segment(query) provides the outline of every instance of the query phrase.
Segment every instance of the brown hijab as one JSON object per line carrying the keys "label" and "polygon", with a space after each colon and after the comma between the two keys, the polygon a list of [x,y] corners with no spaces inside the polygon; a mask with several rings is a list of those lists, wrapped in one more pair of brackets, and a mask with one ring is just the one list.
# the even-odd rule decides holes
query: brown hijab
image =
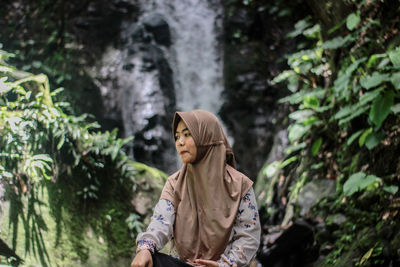
{"label": "brown hijab", "polygon": [[175,245],[182,260],[191,262],[196,259],[217,260],[224,251],[229,241],[230,234],[234,223],[239,205],[241,200],[253,184],[251,180],[235,169],[236,166],[232,150],[217,118],[209,112],[200,110],[185,112],[176,112],[173,121],[173,135],[180,120],[183,120],[190,131],[197,148],[197,156],[195,162],[191,164],[184,164],[180,170],[168,178],[160,198],[169,200],[174,204],[176,212],[174,231]]}

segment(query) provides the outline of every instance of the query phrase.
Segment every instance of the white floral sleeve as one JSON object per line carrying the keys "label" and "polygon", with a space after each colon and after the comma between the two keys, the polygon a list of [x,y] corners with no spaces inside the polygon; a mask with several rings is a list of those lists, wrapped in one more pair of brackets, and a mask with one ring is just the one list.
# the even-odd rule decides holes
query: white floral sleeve
{"label": "white floral sleeve", "polygon": [[136,240],[137,244],[137,248],[136,252],[146,249],[150,250],[153,253],[158,250],[162,249],[168,241],[172,238],[173,232],[173,225],[175,218],[175,211],[173,203],[171,201],[164,199],[160,199],[155,207],[153,215],[150,223],[145,232],[139,234]]}
{"label": "white floral sleeve", "polygon": [[255,197],[254,190],[251,188],[241,201],[233,228],[230,241],[224,253],[218,261],[219,266],[221,267],[234,266],[232,267],[248,266],[255,255],[259,246],[260,242],[261,228],[259,220],[259,216]]}
{"label": "white floral sleeve", "polygon": [[[233,227],[228,245],[218,261],[219,266],[224,267],[231,266],[236,267],[247,266],[254,257],[259,246],[261,230],[255,196],[253,189],[250,189],[241,201],[237,212],[237,216]],[[175,220],[175,206],[168,200],[160,199],[156,206],[150,223],[146,231],[138,235],[137,240],[137,252],[147,249],[153,253],[163,248],[168,241],[173,237],[173,224]]]}

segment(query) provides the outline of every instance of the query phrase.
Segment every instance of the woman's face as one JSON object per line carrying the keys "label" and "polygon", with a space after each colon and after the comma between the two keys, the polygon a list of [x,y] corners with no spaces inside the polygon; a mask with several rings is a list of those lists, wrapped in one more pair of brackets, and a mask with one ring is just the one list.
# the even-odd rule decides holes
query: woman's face
{"label": "woman's face", "polygon": [[181,120],[178,124],[175,133],[175,143],[176,149],[183,163],[192,163],[195,161],[197,154],[197,148],[195,144],[194,140],[190,132],[185,123]]}

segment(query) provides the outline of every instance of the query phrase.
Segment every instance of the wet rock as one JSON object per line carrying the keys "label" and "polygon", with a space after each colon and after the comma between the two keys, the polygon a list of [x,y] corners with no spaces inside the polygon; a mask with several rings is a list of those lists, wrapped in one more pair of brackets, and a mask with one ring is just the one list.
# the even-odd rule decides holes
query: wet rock
{"label": "wet rock", "polygon": [[[133,42],[136,43],[150,43],[152,39],[152,37],[150,33],[145,30],[143,25],[141,24],[140,24],[136,26],[135,27],[130,37],[131,37]],[[133,50],[132,50],[128,53],[131,55],[133,54]],[[124,41],[126,41],[125,39]]]}
{"label": "wet rock", "polygon": [[175,169],[175,158],[171,157],[174,152],[173,142],[171,142],[170,125],[175,109],[175,92],[172,70],[167,60],[165,51],[154,42],[148,42],[153,37],[140,22],[134,27],[121,34],[121,43],[117,50],[111,47],[103,54],[103,58],[93,73],[101,89],[105,111],[108,117],[112,116],[115,120],[121,122],[121,133],[123,137],[133,136],[135,140],[127,145],[128,154],[137,161],[144,162],[170,173]]}
{"label": "wet rock", "polygon": [[[295,48],[295,43],[285,38],[285,33],[293,29],[293,23],[287,21],[280,23],[274,22],[268,10],[247,7],[239,0],[237,3],[228,4],[225,25],[224,45],[225,53],[225,77],[224,104],[220,113],[235,141],[233,149],[237,156],[240,169],[254,179],[264,163],[273,145],[274,136],[285,127],[285,118],[288,112],[285,106],[278,104],[278,100],[286,95],[288,91],[283,85],[275,86],[270,83],[274,76],[287,67],[281,58]],[[295,16],[291,19],[295,21]]]}
{"label": "wet rock", "polygon": [[314,180],[305,185],[301,190],[299,194],[298,199],[295,204],[300,207],[300,216],[306,216],[309,212],[313,205],[322,199],[326,198],[326,197],[335,193],[336,187],[335,181],[331,180],[323,179],[318,180]]}
{"label": "wet rock", "polygon": [[299,267],[308,266],[318,258],[318,246],[315,245],[315,240],[313,226],[302,220],[298,220],[286,229],[281,229],[274,227],[271,232],[266,233],[263,239],[262,246],[257,256],[258,261],[264,266],[275,267],[297,266]]}
{"label": "wet rock", "polygon": [[148,224],[152,215],[153,209],[156,204],[157,203],[166,179],[167,175],[158,170],[137,162],[132,162],[135,168],[138,172],[137,174],[137,178],[135,179],[137,188],[136,192],[131,199],[131,203],[135,209],[137,213],[141,215],[144,219],[145,224]]}
{"label": "wet rock", "polygon": [[143,20],[143,24],[146,30],[152,34],[157,44],[162,45],[169,47],[171,44],[171,39],[169,26],[168,24],[161,14],[154,13],[146,16]]}

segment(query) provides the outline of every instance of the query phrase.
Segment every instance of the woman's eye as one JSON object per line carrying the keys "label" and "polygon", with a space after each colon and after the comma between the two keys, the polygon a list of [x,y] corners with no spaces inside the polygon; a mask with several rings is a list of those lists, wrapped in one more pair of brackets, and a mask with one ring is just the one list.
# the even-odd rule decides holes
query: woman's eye
{"label": "woman's eye", "polygon": [[179,138],[179,136],[176,136],[174,137],[175,139],[176,142]]}
{"label": "woman's eye", "polygon": [[187,137],[191,136],[191,134],[189,133],[185,133],[184,136]]}

